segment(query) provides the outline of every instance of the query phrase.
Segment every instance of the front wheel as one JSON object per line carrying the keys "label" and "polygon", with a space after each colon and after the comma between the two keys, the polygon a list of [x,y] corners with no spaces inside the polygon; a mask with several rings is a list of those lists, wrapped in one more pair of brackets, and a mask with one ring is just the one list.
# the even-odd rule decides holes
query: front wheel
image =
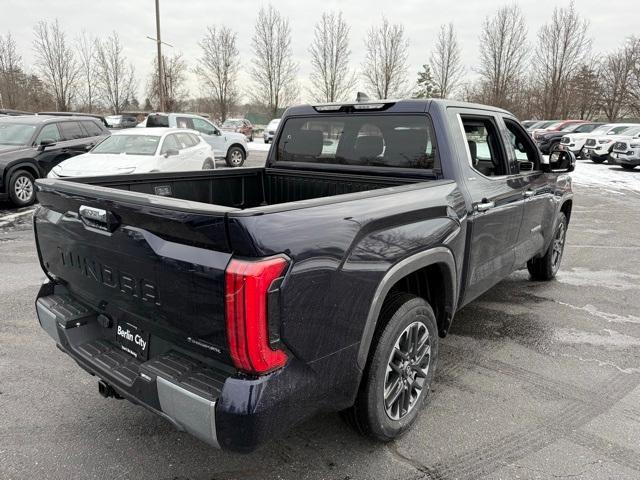
{"label": "front wheel", "polygon": [[204,162],[202,168],[204,170],[215,169],[215,165],[214,160],[210,159],[212,158],[207,158]]}
{"label": "front wheel", "polygon": [[597,164],[601,164],[605,162],[608,157],[609,156],[602,156],[596,157],[592,155],[590,158],[592,161],[593,162]]}
{"label": "front wheel", "polygon": [[238,167],[242,166],[245,160],[246,156],[244,151],[241,147],[234,146],[229,149],[226,158],[226,162],[229,167]]}
{"label": "front wheel", "polygon": [[549,153],[550,154],[559,149],[560,143],[561,142],[555,142],[550,146]]}
{"label": "front wheel", "polygon": [[381,328],[372,343],[369,360],[362,379],[362,384],[354,406],[344,412],[347,419],[359,432],[384,442],[390,441],[402,435],[411,427],[428,398],[431,382],[435,372],[438,354],[438,333],[436,320],[432,308],[424,299],[408,293],[396,293],[384,302],[380,318]]}
{"label": "front wheel", "polygon": [[9,196],[12,203],[18,207],[24,207],[33,204],[35,201],[35,193],[34,176],[30,173],[24,170],[19,170],[12,174],[9,181]]}
{"label": "front wheel", "polygon": [[543,257],[530,259],[527,263],[527,266],[531,279],[545,281],[550,280],[555,277],[559,269],[563,254],[566,239],[567,223],[567,219],[564,213],[560,212],[552,241]]}
{"label": "front wheel", "polygon": [[633,170],[636,166],[637,165],[624,164],[619,165],[624,169],[627,170]]}

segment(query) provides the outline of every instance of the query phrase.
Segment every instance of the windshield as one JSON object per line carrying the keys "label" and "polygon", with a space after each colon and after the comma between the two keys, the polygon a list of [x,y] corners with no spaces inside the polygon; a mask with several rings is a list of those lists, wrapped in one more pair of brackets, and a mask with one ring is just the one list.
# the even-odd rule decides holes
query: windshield
{"label": "windshield", "polygon": [[231,120],[229,119],[225,121],[222,126],[225,127],[235,127],[240,125],[242,121],[238,120]]}
{"label": "windshield", "polygon": [[160,138],[159,136],[145,135],[114,135],[107,138],[93,149],[90,153],[95,154],[117,154],[140,155],[155,155]]}
{"label": "windshield", "polygon": [[588,133],[594,131],[598,125],[596,124],[581,124],[574,126],[571,130],[567,130],[577,133]]}
{"label": "windshield", "polygon": [[27,145],[32,137],[36,127],[32,125],[11,123],[0,123],[0,145],[14,145],[18,146],[23,145]]}
{"label": "windshield", "polygon": [[630,136],[634,136],[639,133],[640,133],[640,126],[636,127],[631,127],[627,130],[624,131],[624,134]]}

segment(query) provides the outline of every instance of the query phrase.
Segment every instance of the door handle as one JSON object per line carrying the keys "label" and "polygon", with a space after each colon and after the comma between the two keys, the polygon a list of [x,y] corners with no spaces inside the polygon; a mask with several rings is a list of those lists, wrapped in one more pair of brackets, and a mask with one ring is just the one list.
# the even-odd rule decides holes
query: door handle
{"label": "door handle", "polygon": [[523,196],[526,198],[530,198],[534,196],[535,195],[535,191],[533,190],[527,190],[523,192]]}
{"label": "door handle", "polygon": [[476,205],[476,210],[479,212],[483,212],[495,207],[495,202],[491,201],[490,202],[486,202],[480,203]]}

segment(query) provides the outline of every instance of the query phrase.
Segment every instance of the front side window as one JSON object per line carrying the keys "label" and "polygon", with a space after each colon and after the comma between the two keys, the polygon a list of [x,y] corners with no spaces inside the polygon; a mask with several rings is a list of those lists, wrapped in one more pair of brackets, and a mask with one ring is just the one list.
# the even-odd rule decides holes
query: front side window
{"label": "front side window", "polygon": [[318,116],[306,118],[291,118],[286,121],[278,142],[277,161],[352,165],[363,166],[426,169],[434,169],[436,165],[436,151],[434,145],[432,126],[428,117],[420,115],[354,115]]}
{"label": "front side window", "polygon": [[216,130],[211,123],[203,119],[197,118],[192,119],[192,128],[201,133],[209,135],[214,135],[216,132]]}
{"label": "front side window", "polygon": [[40,144],[43,141],[48,141],[57,142],[61,140],[60,133],[56,124],[52,123],[44,126],[40,132],[36,140],[36,144]]}
{"label": "front side window", "polygon": [[189,148],[195,145],[192,136],[186,133],[178,133],[180,134],[175,134],[177,135],[177,139],[180,145],[180,150],[185,148]]}
{"label": "front side window", "polygon": [[469,116],[461,115],[460,117],[464,131],[470,163],[473,169],[485,176],[489,177],[506,175],[508,172],[506,163],[501,146],[501,141],[498,129],[492,117],[478,116]]}
{"label": "front side window", "polygon": [[161,150],[161,154],[166,154],[170,150],[180,151],[180,147],[181,148],[177,138],[177,134],[171,134],[166,137]]}
{"label": "front side window", "polygon": [[157,149],[160,137],[153,135],[112,135],[104,140],[91,150],[90,154],[116,154],[139,155],[154,155]]}
{"label": "front side window", "polygon": [[532,143],[529,136],[514,121],[505,118],[504,120],[508,131],[509,142],[507,147],[517,163],[517,173],[526,171],[539,170],[539,157],[536,146]]}

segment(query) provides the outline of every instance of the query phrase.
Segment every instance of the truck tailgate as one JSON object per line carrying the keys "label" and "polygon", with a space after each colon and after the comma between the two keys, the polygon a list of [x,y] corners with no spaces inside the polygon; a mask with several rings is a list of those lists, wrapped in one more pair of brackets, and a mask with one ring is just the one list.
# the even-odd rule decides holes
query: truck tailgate
{"label": "truck tailgate", "polygon": [[[150,358],[167,350],[167,345],[174,345],[206,357],[230,363],[225,330],[224,297],[224,274],[231,255],[227,241],[225,211],[205,213],[191,212],[142,201],[138,202],[137,195],[129,192],[59,181],[55,182],[38,182],[40,206],[34,216],[34,227],[41,263],[48,275],[86,305],[104,315],[110,325],[111,340],[130,353]],[[144,351],[117,335],[120,325],[123,333],[126,329],[138,330],[149,338],[149,348]]]}

